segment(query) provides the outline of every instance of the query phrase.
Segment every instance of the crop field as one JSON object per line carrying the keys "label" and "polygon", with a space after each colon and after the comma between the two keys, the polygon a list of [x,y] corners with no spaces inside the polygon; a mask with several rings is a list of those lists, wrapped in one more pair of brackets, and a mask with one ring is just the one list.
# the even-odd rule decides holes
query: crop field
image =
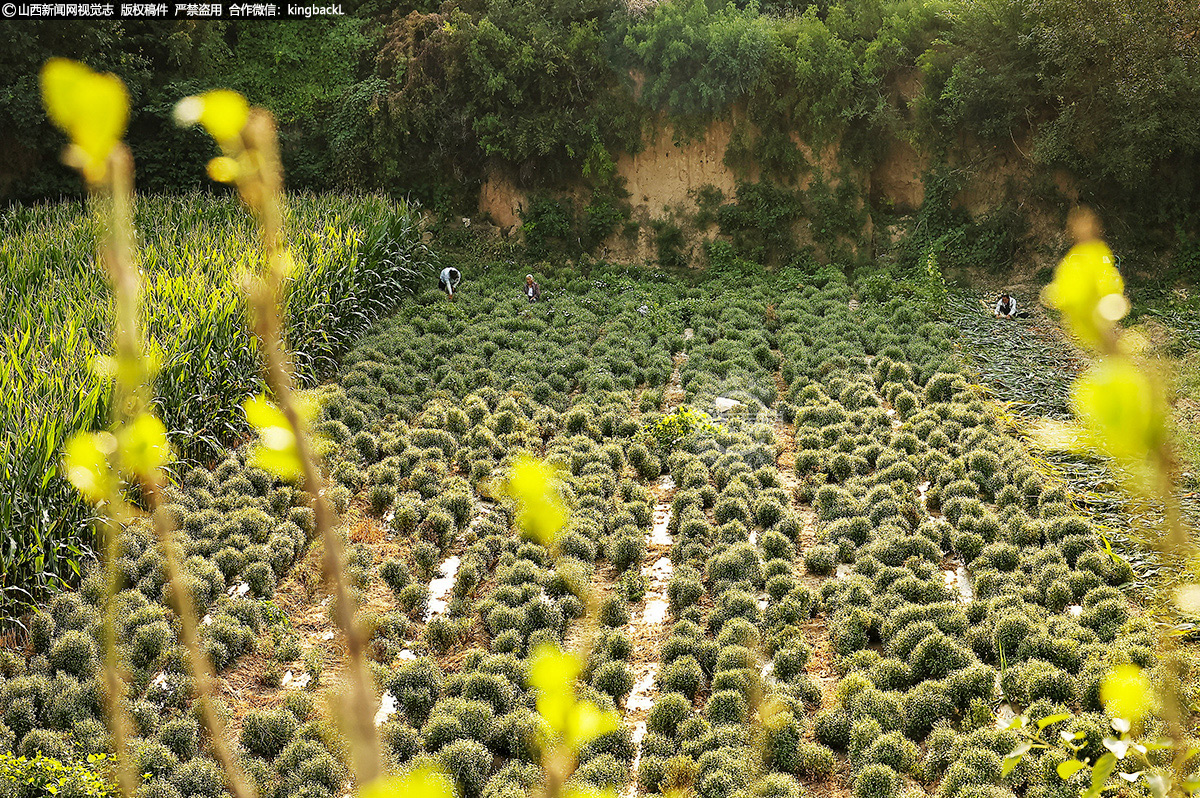
{"label": "crop field", "polygon": [[[683,277],[640,269],[540,267],[544,302],[529,304],[519,291],[525,269],[509,263],[470,263],[456,303],[428,288],[354,340],[334,379],[315,388],[325,466],[347,544],[347,576],[357,597],[379,698],[375,720],[391,766],[435,762],[451,774],[462,798],[519,798],[541,783],[541,726],[528,673],[530,653],[543,641],[589,652],[576,690],[623,720],[583,748],[569,784],[607,788],[626,797],[686,794],[707,798],[1067,796],[1080,793],[1086,773],[1062,780],[1059,751],[1034,749],[1011,769],[1003,762],[1019,740],[1008,724],[1017,714],[1049,719],[1047,734],[1067,733],[1094,762],[1110,733],[1099,686],[1114,664],[1156,665],[1157,632],[1118,589],[1132,578],[1060,481],[1052,480],[973,383],[978,378],[957,352],[957,332],[910,302],[861,303],[839,271],[763,274],[753,282],[718,274]],[[323,694],[337,694],[346,672],[345,647],[320,578],[313,517],[300,492],[248,464],[249,445],[181,466],[169,495],[205,640],[243,765],[265,798],[335,798],[349,789],[347,754]],[[47,780],[37,754],[73,764],[65,785],[106,778],[107,733],[97,643],[105,584],[95,572],[32,615],[26,648],[0,651],[0,747],[2,768],[26,768],[34,795]],[[121,535],[118,651],[128,678],[136,764],[147,797],[221,796],[224,778],[200,729],[159,548],[147,523],[134,521]],[[555,465],[570,518],[553,546],[520,534],[514,503],[497,486],[523,455]],[[292,342],[316,361],[334,349]]]}
{"label": "crop field", "polygon": [[[109,279],[95,257],[97,219],[79,203],[10,207],[0,217],[0,366],[0,597],[0,614],[11,616],[13,607],[33,603],[47,588],[76,580],[91,550],[90,513],[60,473],[59,455],[64,441],[75,431],[99,427],[108,416],[110,384],[94,367],[97,357],[112,353]],[[255,340],[245,334],[245,312],[236,277],[252,264],[255,232],[235,200],[197,194],[139,200],[136,217],[145,287],[143,322],[159,369],[155,385],[155,405],[184,461],[208,461],[249,431],[240,410],[240,400],[260,390]],[[287,320],[298,379],[310,384],[334,371],[337,356],[373,321],[410,293],[414,276],[428,269],[431,257],[417,230],[418,221],[405,204],[377,198],[297,195],[290,208],[297,268],[288,286]]]}

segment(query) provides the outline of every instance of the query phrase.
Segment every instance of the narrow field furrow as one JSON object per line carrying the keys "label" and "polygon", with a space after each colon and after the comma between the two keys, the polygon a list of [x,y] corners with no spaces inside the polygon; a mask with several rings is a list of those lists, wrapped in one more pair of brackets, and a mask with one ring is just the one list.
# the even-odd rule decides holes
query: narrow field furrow
{"label": "narrow field furrow", "polygon": [[[630,728],[634,754],[631,764],[631,782],[621,790],[624,798],[634,798],[639,792],[640,781],[638,777],[647,729],[646,719],[658,693],[660,647],[663,640],[663,628],[668,616],[667,589],[674,570],[670,557],[672,539],[670,531],[675,483],[669,475],[664,475],[651,485],[650,494],[653,500],[651,523],[646,535],[644,556],[640,564],[640,573],[645,585],[645,595],[633,611],[629,626],[633,649],[630,659],[633,667],[633,686],[625,702],[624,723]],[[670,412],[678,408],[683,398],[680,382],[680,367],[688,355],[681,351],[674,354],[672,374],[663,389],[664,411]],[[684,339],[690,338],[685,330]]]}

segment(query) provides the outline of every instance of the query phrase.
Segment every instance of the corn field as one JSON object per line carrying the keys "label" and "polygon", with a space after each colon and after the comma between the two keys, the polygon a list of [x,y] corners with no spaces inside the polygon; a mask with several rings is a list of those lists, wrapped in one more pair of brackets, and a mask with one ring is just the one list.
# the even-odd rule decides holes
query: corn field
{"label": "corn field", "polygon": [[[107,417],[108,385],[98,373],[111,349],[111,291],[95,256],[96,222],[91,210],[78,202],[9,208],[0,217],[0,359],[0,446],[3,453],[0,496],[0,606],[8,617],[18,605],[32,603],[45,589],[73,582],[91,549],[90,510],[80,503],[60,473],[59,454],[64,440],[74,431],[99,427]],[[135,218],[144,283],[143,322],[158,367],[154,403],[183,459],[203,462],[247,432],[239,403],[262,389],[256,340],[246,332],[245,313],[237,280],[258,252],[250,219],[232,198],[198,194],[140,198]],[[407,203],[381,197],[294,196],[289,211],[296,268],[286,288],[287,325],[299,380],[310,385],[332,368],[338,353],[372,321],[392,308],[432,266],[433,256],[421,240],[418,217]]]}

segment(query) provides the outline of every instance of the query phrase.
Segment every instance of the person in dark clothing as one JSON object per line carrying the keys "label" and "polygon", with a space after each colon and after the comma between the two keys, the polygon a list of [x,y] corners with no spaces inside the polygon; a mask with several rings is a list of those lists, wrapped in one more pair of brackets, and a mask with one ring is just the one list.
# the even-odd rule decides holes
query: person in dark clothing
{"label": "person in dark clothing", "polygon": [[527,274],[525,280],[524,293],[530,303],[535,302],[540,300],[541,296],[540,286],[534,280],[532,274]]}
{"label": "person in dark clothing", "polygon": [[455,267],[446,267],[441,272],[439,278],[439,288],[447,293],[448,297],[453,299],[455,290],[461,281],[461,273]]}

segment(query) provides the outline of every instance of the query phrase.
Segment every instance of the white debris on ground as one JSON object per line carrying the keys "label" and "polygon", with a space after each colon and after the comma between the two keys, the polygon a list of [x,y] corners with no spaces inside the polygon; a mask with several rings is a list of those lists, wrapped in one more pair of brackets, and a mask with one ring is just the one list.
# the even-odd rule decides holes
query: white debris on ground
{"label": "white debris on ground", "polygon": [[230,597],[244,597],[250,590],[250,586],[245,582],[241,582],[230,587],[227,593]]}
{"label": "white debris on ground", "polygon": [[642,711],[649,710],[653,702],[652,692],[657,674],[657,665],[653,665],[651,670],[637,680],[626,702],[626,710]]}
{"label": "white debris on ground", "polygon": [[285,674],[280,685],[284,688],[305,689],[311,682],[311,675],[307,673],[303,673],[298,676],[294,675],[290,669]]}
{"label": "white debris on ground", "polygon": [[482,521],[489,517],[493,510],[492,504],[486,504],[480,501],[475,501],[475,512],[471,521],[468,526],[468,531],[474,531]]}
{"label": "white debris on ground", "polygon": [[844,579],[849,577],[853,572],[852,567],[848,564],[843,563],[837,565],[835,575],[837,579]]}
{"label": "white debris on ground", "polygon": [[719,413],[725,413],[744,405],[742,401],[726,397],[717,397],[714,401],[715,410]]}
{"label": "white debris on ground", "polygon": [[[644,630],[661,627],[667,619],[669,607],[665,592],[675,569],[667,554],[661,554],[652,563],[643,566],[642,573],[647,583],[644,609],[631,618],[631,626]],[[634,657],[634,662],[650,660],[638,676],[625,704],[626,712],[637,714],[648,712],[653,704],[659,667],[656,650],[645,652],[651,656]],[[650,547],[668,550],[673,541],[668,529],[673,514],[670,500],[662,499],[656,505],[653,512],[653,522],[647,541]],[[632,717],[634,757],[631,767],[635,778],[622,792],[622,798],[636,798],[638,790],[637,774],[641,756],[641,742],[646,733],[645,717]],[[658,484],[665,497],[676,487],[670,475],[663,475]],[[658,634],[647,634],[643,632],[635,637],[656,648]]]}
{"label": "white debris on ground", "polygon": [[429,585],[429,600],[424,619],[427,622],[435,616],[445,612],[448,602],[449,595],[453,587],[458,568],[461,562],[459,556],[451,556],[440,565],[438,575],[432,579]]}
{"label": "white debris on ground", "polygon": [[943,569],[946,586],[957,592],[959,600],[965,603],[973,600],[974,596],[970,573],[963,564],[959,563],[952,569]]}
{"label": "white debris on ground", "polygon": [[651,566],[642,570],[650,586],[648,590],[646,604],[642,619],[643,625],[660,625],[666,620],[668,609],[668,604],[664,597],[666,586],[669,582],[673,574],[673,566],[668,557],[664,556],[657,559]]}
{"label": "white debris on ground", "polygon": [[894,428],[898,428],[902,425],[901,421],[897,416],[897,411],[893,408],[888,408],[886,411],[886,415],[890,418],[892,427]]}
{"label": "white debris on ground", "polygon": [[381,699],[381,705],[374,718],[375,727],[378,727],[386,723],[397,710],[397,701],[395,696],[389,691],[384,693]]}
{"label": "white debris on ground", "polygon": [[635,798],[638,790],[638,780],[637,776],[641,758],[641,744],[646,734],[647,730],[646,722],[639,720],[634,725],[632,736],[634,755],[631,765],[631,769],[634,775],[632,783],[626,787],[622,794],[623,798]]}
{"label": "white debris on ground", "polygon": [[412,651],[408,649],[404,649],[399,653],[398,658],[402,660],[414,660],[417,658],[416,654]]}
{"label": "white debris on ground", "polygon": [[668,608],[668,603],[664,600],[660,598],[655,598],[647,601],[646,609],[643,616],[643,620],[646,625],[661,625],[666,619]]}
{"label": "white debris on ground", "polygon": [[328,641],[334,638],[335,634],[332,630],[324,632],[320,635],[320,639],[324,641]]}
{"label": "white debris on ground", "polygon": [[[660,502],[654,509],[652,517],[652,527],[648,542],[651,546],[670,546],[672,542],[668,529],[671,517],[671,504],[666,502]],[[675,488],[675,484],[671,476],[665,475],[660,478],[659,485],[663,491],[670,491]]]}
{"label": "white debris on ground", "polygon": [[685,328],[683,332],[683,340],[691,340],[694,336],[694,330],[691,328]]}
{"label": "white debris on ground", "polygon": [[1083,609],[1081,605],[1076,604],[1070,605],[1065,610],[1072,616],[1077,618],[1081,616]]}
{"label": "white debris on ground", "polygon": [[[631,622],[640,626],[659,626],[666,620],[668,609],[666,598],[666,588],[673,574],[673,566],[668,556],[661,556],[650,565],[642,568],[642,572],[648,583],[645,608],[641,615],[635,615]],[[665,537],[665,542],[658,545],[669,545],[670,537],[665,529],[670,517],[670,506],[667,505],[662,526],[661,536],[655,534],[657,530],[651,532],[651,543],[657,543],[655,537]]]}
{"label": "white debris on ground", "polygon": [[[457,555],[452,555],[439,565],[437,575],[429,582],[429,600],[423,620],[427,622],[446,611],[461,560]],[[491,514],[493,506],[476,501],[474,514],[467,528],[468,532],[475,530],[479,524]]]}
{"label": "white debris on ground", "polygon": [[930,513],[927,503],[927,495],[931,485],[928,480],[917,485],[916,490],[923,509],[925,513],[927,520],[937,523],[938,519]]}

